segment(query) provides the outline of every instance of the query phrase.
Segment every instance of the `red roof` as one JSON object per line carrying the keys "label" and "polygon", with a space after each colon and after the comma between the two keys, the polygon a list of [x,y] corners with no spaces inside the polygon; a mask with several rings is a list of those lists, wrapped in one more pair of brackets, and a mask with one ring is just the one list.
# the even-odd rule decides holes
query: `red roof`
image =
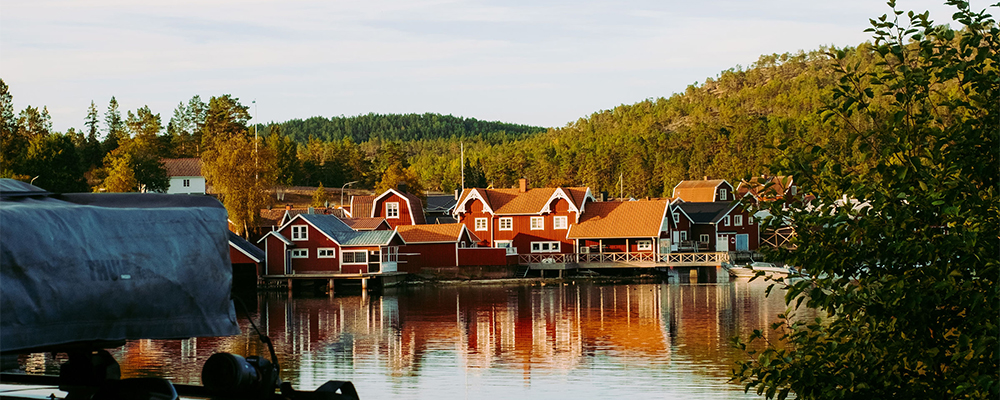
{"label": "red roof", "polygon": [[178,159],[160,159],[164,164],[168,177],[199,176],[203,176],[201,171],[202,167],[201,158],[180,158]]}
{"label": "red roof", "polygon": [[559,193],[566,196],[574,208],[579,209],[583,205],[589,189],[585,187],[570,187],[566,188],[536,188],[521,192],[518,188],[506,189],[467,189],[462,193],[457,208],[464,209],[464,204],[474,192],[476,197],[481,198],[489,209],[496,215],[511,215],[538,214],[545,211],[551,199]]}
{"label": "red roof", "polygon": [[598,202],[588,204],[586,211],[581,217],[580,222],[572,227],[566,236],[571,239],[626,238],[652,238],[660,235],[663,218],[670,200],[663,199],[661,200],[653,200]]}
{"label": "red roof", "polygon": [[358,217],[360,218],[342,218],[340,220],[356,231],[369,230],[377,230],[382,224],[386,229],[390,229],[384,218]]}
{"label": "red roof", "polygon": [[373,201],[376,196],[351,196],[350,212],[353,217],[371,217],[373,206]]}
{"label": "red roof", "polygon": [[407,244],[422,243],[454,243],[459,241],[464,229],[469,235],[472,243],[476,243],[481,240],[466,229],[464,224],[457,223],[451,224],[408,225],[401,225],[396,228],[398,233]]}

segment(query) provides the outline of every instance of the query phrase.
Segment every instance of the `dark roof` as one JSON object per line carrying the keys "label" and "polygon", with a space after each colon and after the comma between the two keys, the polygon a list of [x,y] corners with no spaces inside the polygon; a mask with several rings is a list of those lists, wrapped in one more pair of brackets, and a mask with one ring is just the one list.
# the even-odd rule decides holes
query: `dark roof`
{"label": "dark roof", "polygon": [[447,213],[456,205],[457,201],[453,195],[438,195],[434,196],[426,196],[426,204],[424,210],[427,213]]}
{"label": "dark roof", "polygon": [[693,223],[716,223],[724,217],[736,204],[729,202],[686,202],[678,205],[691,219]]}
{"label": "dark roof", "polygon": [[369,246],[386,245],[396,233],[395,231],[386,230],[370,231],[356,231],[342,221],[334,215],[316,214],[299,214],[298,217],[304,219],[326,235],[332,238],[338,243],[343,246]]}
{"label": "dark roof", "polygon": [[256,262],[260,262],[264,260],[266,255],[265,251],[259,248],[233,232],[229,230],[229,244],[238,249]]}

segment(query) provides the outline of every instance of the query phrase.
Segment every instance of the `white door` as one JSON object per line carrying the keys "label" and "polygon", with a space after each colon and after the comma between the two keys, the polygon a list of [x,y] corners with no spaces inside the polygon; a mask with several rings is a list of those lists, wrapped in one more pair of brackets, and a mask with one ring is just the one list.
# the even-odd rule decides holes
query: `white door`
{"label": "white door", "polygon": [[729,252],[729,241],[727,235],[723,234],[718,234],[716,242],[716,252]]}
{"label": "white door", "polygon": [[736,241],[735,245],[737,251],[748,251],[748,234],[736,234]]}
{"label": "white door", "polygon": [[673,231],[672,234],[672,239],[670,242],[670,248],[672,252],[678,251],[678,245],[680,241],[679,236],[679,232],[677,231]]}

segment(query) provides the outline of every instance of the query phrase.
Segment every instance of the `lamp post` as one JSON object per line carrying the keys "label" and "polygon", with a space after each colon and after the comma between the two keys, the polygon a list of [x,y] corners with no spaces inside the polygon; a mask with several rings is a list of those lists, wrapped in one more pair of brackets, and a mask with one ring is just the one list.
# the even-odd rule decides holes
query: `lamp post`
{"label": "lamp post", "polygon": [[350,185],[357,183],[359,181],[354,181],[346,183],[342,186],[340,205],[341,205],[342,208],[344,204],[343,200],[345,188]]}

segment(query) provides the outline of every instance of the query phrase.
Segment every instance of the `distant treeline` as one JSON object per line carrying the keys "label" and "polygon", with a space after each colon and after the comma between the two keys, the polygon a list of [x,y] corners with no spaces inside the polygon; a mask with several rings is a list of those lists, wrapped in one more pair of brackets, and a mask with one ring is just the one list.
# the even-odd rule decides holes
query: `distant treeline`
{"label": "distant treeline", "polygon": [[[340,141],[347,137],[357,144],[374,139],[385,141],[411,141],[444,138],[477,138],[489,141],[501,141],[521,138],[546,131],[546,128],[493,121],[481,121],[474,118],[465,118],[430,113],[420,114],[371,114],[349,117],[344,116],[328,118],[318,116],[306,119],[294,119],[279,123],[282,133],[298,143],[306,144],[310,138],[326,141]],[[271,124],[265,124],[261,130],[269,133]]]}

